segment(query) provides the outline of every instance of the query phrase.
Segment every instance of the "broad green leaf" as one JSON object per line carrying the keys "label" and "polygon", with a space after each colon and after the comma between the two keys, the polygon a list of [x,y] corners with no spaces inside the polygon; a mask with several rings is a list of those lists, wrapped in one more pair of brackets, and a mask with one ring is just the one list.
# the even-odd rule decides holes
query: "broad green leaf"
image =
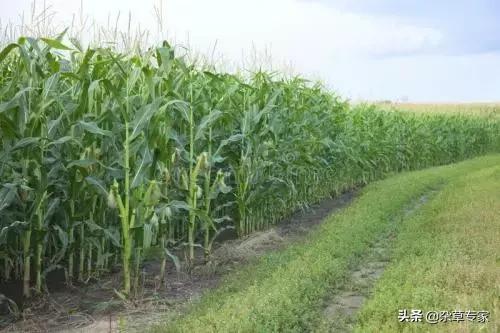
{"label": "broad green leaf", "polygon": [[76,160],[69,163],[66,166],[68,169],[75,166],[78,167],[83,168],[87,168],[97,163],[97,161],[92,159],[86,159],[82,160]]}
{"label": "broad green leaf", "polygon": [[66,46],[59,41],[54,39],[45,38],[41,38],[42,42],[43,41],[52,48],[62,50],[73,50],[73,49],[67,46]]}
{"label": "broad green leaf", "polygon": [[104,186],[102,182],[95,178],[91,176],[88,176],[84,178],[89,184],[93,185],[94,188],[106,198],[108,197],[108,192]]}
{"label": "broad green leaf", "polygon": [[3,227],[0,231],[0,245],[6,243],[7,241],[8,232],[11,231],[19,232],[28,228],[29,224],[28,222],[22,221],[15,221],[15,222],[11,224],[8,226]]}
{"label": "broad green leaf", "polygon": [[215,110],[211,112],[201,120],[200,124],[198,125],[196,129],[195,140],[199,140],[203,138],[205,135],[208,129],[209,128],[222,116],[222,112],[218,110]]}
{"label": "broad green leaf", "polygon": [[95,122],[91,122],[79,121],[78,124],[86,131],[90,133],[104,136],[111,137],[112,136],[112,132],[107,130],[104,130],[98,127],[98,126]]}
{"label": "broad green leaf", "polygon": [[27,138],[23,138],[17,142],[11,150],[11,152],[22,149],[38,144],[41,140],[40,138],[34,137],[25,137]]}
{"label": "broad green leaf", "polygon": [[15,43],[12,43],[4,47],[0,53],[0,63],[5,59],[12,50],[16,48],[20,48],[21,47],[20,45]]}

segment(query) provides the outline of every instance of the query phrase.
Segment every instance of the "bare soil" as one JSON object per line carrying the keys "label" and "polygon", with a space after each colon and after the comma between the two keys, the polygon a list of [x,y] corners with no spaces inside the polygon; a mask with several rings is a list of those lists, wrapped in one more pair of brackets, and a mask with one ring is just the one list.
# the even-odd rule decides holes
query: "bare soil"
{"label": "bare soil", "polygon": [[[126,327],[126,331],[141,331],[144,327],[160,320],[170,312],[177,311],[191,301],[200,297],[204,291],[216,287],[225,275],[247,263],[269,252],[280,249],[303,238],[329,215],[346,206],[355,198],[358,190],[351,190],[335,198],[328,198],[315,205],[297,212],[274,227],[265,231],[254,233],[242,239],[236,239],[230,234],[225,236],[216,244],[210,260],[200,259],[189,268],[185,261],[181,261],[181,269],[179,272],[171,261],[167,265],[166,284],[159,281],[160,260],[147,261],[142,266],[139,290],[130,301],[123,301],[115,291],[121,288],[121,275],[118,271],[96,280],[90,280],[86,283],[70,287],[64,284],[60,273],[48,282],[47,293],[22,304],[21,319],[9,323],[9,317],[0,315],[0,332],[116,332]],[[10,297],[19,298],[17,294],[21,286],[9,286],[10,294],[4,292],[5,286],[0,286],[0,292]],[[197,258],[204,258],[200,250]]]}

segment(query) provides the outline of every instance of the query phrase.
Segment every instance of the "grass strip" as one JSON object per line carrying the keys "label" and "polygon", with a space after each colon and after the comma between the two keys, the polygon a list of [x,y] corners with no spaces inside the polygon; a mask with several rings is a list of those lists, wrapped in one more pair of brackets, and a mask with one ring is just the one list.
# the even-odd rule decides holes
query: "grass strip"
{"label": "grass strip", "polygon": [[[499,254],[500,246],[500,165],[467,174],[451,183],[431,202],[402,226],[396,243],[393,262],[387,269],[377,285],[374,295],[364,306],[358,316],[358,324],[354,332],[496,332],[500,331],[498,322],[500,286]],[[426,323],[425,313],[429,311],[446,311],[453,317],[453,311],[489,311],[489,322],[481,325],[477,320],[469,321],[465,315],[463,321],[449,320],[435,324]],[[422,310],[424,315],[422,322],[398,322],[398,310]]]}

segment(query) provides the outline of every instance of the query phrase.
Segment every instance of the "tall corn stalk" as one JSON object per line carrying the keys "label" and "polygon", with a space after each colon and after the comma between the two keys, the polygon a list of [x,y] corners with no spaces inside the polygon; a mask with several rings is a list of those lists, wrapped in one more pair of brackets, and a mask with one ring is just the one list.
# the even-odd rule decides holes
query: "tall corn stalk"
{"label": "tall corn stalk", "polygon": [[203,247],[206,258],[218,233],[226,228],[235,228],[240,236],[276,223],[294,211],[330,195],[383,177],[392,172],[411,170],[456,161],[500,149],[500,124],[496,119],[377,110],[374,106],[351,107],[336,95],[299,77],[286,78],[274,73],[226,74],[202,67],[174,54],[174,48],[167,43],[141,53],[123,53],[107,48],[84,48],[77,42],[68,45],[62,35],[52,39],[23,38],[0,51],[0,280],[15,279],[22,281],[24,296],[29,297],[32,289],[43,292],[44,278],[51,270],[66,267],[69,284],[77,273],[80,280],[109,271],[116,263],[121,263],[124,294],[130,296],[133,288],[137,289],[142,258],[151,246],[161,249],[161,280],[165,275],[167,259],[179,264],[171,249],[188,243],[188,261],[195,260],[195,246]]}

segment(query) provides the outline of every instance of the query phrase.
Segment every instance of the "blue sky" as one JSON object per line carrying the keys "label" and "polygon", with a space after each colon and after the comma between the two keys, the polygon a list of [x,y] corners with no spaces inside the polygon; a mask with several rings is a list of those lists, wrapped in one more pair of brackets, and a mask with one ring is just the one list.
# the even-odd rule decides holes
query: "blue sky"
{"label": "blue sky", "polygon": [[420,0],[407,0],[403,1],[391,0],[320,0],[318,1],[332,7],[371,15],[396,16],[408,22],[433,28],[443,32],[445,37],[441,46],[433,51],[448,54],[461,54],[500,51],[500,2],[492,0],[457,0],[453,1],[447,0],[432,1]]}
{"label": "blue sky", "polygon": [[[153,5],[159,6],[162,0],[83,0],[84,16],[104,25],[109,14],[132,12],[134,29],[139,26],[153,31],[151,42],[165,37],[208,55],[215,54],[218,62],[231,69],[236,64],[262,64],[301,74],[313,79],[319,79],[344,96],[358,100],[406,99],[417,102],[461,102],[500,101],[500,2],[489,0],[452,1],[406,0],[252,0],[164,0],[162,4],[165,26],[159,33],[153,15]],[[61,27],[68,26],[71,13],[79,12],[80,0],[46,0],[56,14],[51,21]],[[15,22],[23,10],[28,11],[31,0],[0,0],[0,14],[3,24],[8,21]]]}

